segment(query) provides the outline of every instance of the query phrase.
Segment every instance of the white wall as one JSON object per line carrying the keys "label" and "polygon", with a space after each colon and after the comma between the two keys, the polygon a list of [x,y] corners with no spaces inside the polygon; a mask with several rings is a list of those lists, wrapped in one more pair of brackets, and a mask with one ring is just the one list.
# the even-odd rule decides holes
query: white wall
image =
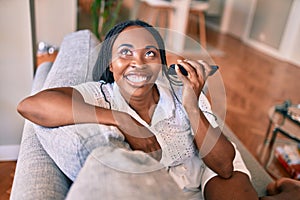
{"label": "white wall", "polygon": [[291,62],[299,66],[300,66],[300,19],[300,11],[299,13],[300,7],[300,0],[294,0],[292,6],[288,20],[284,34],[279,50],[281,55]]}
{"label": "white wall", "polygon": [[0,0],[0,25],[1,29],[0,36],[0,114],[0,160],[8,160],[15,159],[18,152],[18,148],[21,138],[24,120],[16,113],[16,107],[19,101],[27,95],[29,95],[33,73],[33,65],[32,44],[31,29],[30,12],[29,1],[13,0]]}
{"label": "white wall", "polygon": [[[274,48],[279,49],[284,30],[285,30],[291,6],[293,0],[257,0],[253,18],[251,25],[249,34],[249,38],[259,41],[268,45]],[[265,11],[268,10],[268,12]]]}
{"label": "white wall", "polygon": [[77,29],[77,0],[34,0],[35,5],[36,31],[36,37],[37,43],[41,41],[57,46],[59,46],[63,39],[65,35],[74,31]]}
{"label": "white wall", "polygon": [[[300,48],[299,46],[300,42],[300,11],[300,0],[287,1],[283,0],[275,0],[277,1],[269,0],[252,0],[256,6],[252,7],[253,9],[249,18],[249,24],[243,39],[247,44],[261,51],[279,59],[292,63],[300,67],[300,56],[299,52]],[[265,6],[265,10],[272,9],[272,11],[267,12],[261,9]],[[273,6],[264,5],[267,2]]]}
{"label": "white wall", "polygon": [[225,0],[225,4],[222,17],[221,24],[213,27],[218,30],[224,33],[227,33],[241,39],[247,44],[271,56],[294,64],[300,67],[300,11],[300,0],[288,1],[284,0]]}
{"label": "white wall", "polygon": [[243,36],[245,31],[247,27],[248,17],[249,19],[251,5],[253,1],[254,0],[226,0],[224,10],[222,22],[221,27],[220,27],[222,32],[225,32],[240,38]]}
{"label": "white wall", "polygon": [[[16,111],[17,104],[30,93],[33,76],[33,68],[34,68],[30,10],[30,0],[0,0],[0,25],[1,29],[0,36],[0,122],[0,160],[13,160],[17,159],[18,151],[23,129],[24,120]],[[35,5],[36,31],[36,42],[44,41],[54,45],[59,46],[64,36],[69,33],[77,30],[77,0],[33,0]]]}

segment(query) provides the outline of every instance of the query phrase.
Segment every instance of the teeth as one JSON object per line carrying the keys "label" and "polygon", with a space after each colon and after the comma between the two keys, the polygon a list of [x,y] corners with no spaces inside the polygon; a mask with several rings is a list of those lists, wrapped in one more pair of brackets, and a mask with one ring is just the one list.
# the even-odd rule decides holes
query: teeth
{"label": "teeth", "polygon": [[127,78],[129,81],[137,83],[140,82],[146,81],[147,77],[145,76],[132,75],[128,75],[130,76],[127,76]]}

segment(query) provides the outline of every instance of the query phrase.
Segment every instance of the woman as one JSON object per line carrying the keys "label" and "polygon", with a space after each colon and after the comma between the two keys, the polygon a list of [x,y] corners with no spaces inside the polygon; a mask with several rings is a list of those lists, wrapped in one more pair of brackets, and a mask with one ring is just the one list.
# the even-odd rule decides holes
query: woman
{"label": "woman", "polygon": [[180,187],[189,192],[197,191],[201,189],[206,199],[257,199],[256,193],[251,185],[247,170],[238,152],[222,133],[213,121],[198,107],[198,101],[202,102],[202,107],[209,107],[206,97],[201,93],[206,77],[203,65],[207,67],[207,63],[188,60],[179,60],[178,62],[188,73],[187,77],[183,75],[177,66],[175,70],[183,85],[179,90],[175,90],[171,84],[165,81],[168,76],[166,58],[163,41],[160,34],[151,26],[139,20],[123,22],[117,25],[108,33],[102,45],[93,73],[94,82],[85,83],[74,87],[58,88],[45,90],[23,100],[18,107],[18,111],[26,118],[37,124],[48,127],[63,126],[78,123],[96,123],[114,126],[121,130],[132,150],[141,150],[149,154],[169,168],[169,173]]}

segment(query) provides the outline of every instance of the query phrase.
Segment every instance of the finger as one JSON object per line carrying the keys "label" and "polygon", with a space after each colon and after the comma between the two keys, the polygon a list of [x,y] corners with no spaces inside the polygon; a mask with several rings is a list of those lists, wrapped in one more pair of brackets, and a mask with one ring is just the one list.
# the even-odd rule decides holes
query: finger
{"label": "finger", "polygon": [[201,82],[205,81],[206,77],[205,71],[203,66],[198,61],[190,60],[186,60],[186,62],[190,64],[194,69],[194,70],[196,73],[198,78]]}
{"label": "finger", "polygon": [[268,195],[275,195],[279,193],[281,191],[278,191],[277,184],[276,182],[273,182],[269,184],[268,183],[267,190]]}
{"label": "finger", "polygon": [[198,93],[200,89],[201,91],[203,87],[205,82],[205,77],[203,68],[200,63],[196,62],[198,61],[190,60],[186,60],[187,63],[191,66],[192,66],[195,72],[195,76],[192,78],[191,79],[192,82],[194,86],[194,88],[197,88]]}
{"label": "finger", "polygon": [[186,58],[184,61],[180,61],[179,64],[183,66],[184,68],[188,73],[188,77],[191,79],[195,78],[196,76],[197,78],[197,73],[195,67],[190,63],[189,62]]}
{"label": "finger", "polygon": [[148,153],[148,155],[149,155],[158,161],[160,161],[162,157],[161,151],[159,150],[155,151],[153,151]]}
{"label": "finger", "polygon": [[179,79],[181,80],[183,84],[187,84],[189,80],[188,79],[187,77],[182,74],[180,70],[178,65],[176,63],[175,68],[175,70]]}
{"label": "finger", "polygon": [[292,178],[288,178],[282,177],[284,178],[281,178],[276,181],[276,185],[278,190],[281,191],[285,190],[286,191],[291,190],[296,188],[300,189],[300,182],[298,180],[290,179]]}
{"label": "finger", "polygon": [[296,186],[295,181],[299,186],[299,182],[296,181],[288,178],[281,178],[277,180],[276,181],[271,183],[267,186],[267,190],[268,194],[273,195],[277,194],[283,191],[284,190],[289,190],[291,187],[292,189],[295,184]]}

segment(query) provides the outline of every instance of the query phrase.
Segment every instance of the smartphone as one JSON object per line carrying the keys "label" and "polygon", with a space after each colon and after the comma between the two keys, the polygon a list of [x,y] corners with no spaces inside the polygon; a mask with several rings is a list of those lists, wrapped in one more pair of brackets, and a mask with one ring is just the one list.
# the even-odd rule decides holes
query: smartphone
{"label": "smartphone", "polygon": [[[168,73],[170,75],[177,75],[176,71],[175,70],[175,66],[176,64],[172,64],[169,66]],[[180,70],[183,75],[186,76],[188,75],[188,73],[184,68],[182,65],[178,64],[177,64]]]}
{"label": "smartphone", "polygon": [[[206,70],[207,72],[208,70],[208,76],[210,76],[214,74],[219,68],[217,65],[210,65],[210,69]],[[175,66],[176,64],[172,64],[169,66],[168,73],[170,75],[176,75]],[[183,75],[186,76],[188,75],[188,73],[184,68],[182,65],[178,64],[177,64],[180,70]]]}

